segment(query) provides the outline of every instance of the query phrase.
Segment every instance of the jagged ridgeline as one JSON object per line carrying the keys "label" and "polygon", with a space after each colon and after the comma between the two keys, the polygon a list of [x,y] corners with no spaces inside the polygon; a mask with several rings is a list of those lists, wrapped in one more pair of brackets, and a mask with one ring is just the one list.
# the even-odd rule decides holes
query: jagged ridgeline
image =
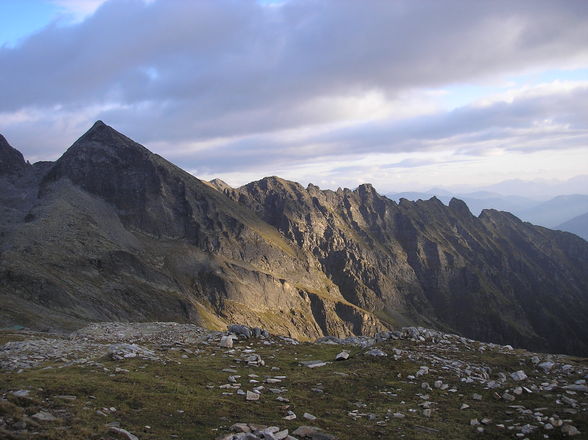
{"label": "jagged ridgeline", "polygon": [[447,207],[438,200],[396,203],[378,194],[371,185],[362,185],[355,190],[324,190],[271,177],[235,189],[221,181],[203,182],[99,121],[56,161],[30,164],[0,136],[0,326],[21,325],[37,329],[73,329],[93,321],[164,321],[191,322],[215,329],[237,322],[302,339],[375,333],[396,326],[423,325],[481,340],[555,352],[588,354],[588,243],[577,236],[524,223],[510,214],[487,209],[475,218],[462,201],[453,199]]}

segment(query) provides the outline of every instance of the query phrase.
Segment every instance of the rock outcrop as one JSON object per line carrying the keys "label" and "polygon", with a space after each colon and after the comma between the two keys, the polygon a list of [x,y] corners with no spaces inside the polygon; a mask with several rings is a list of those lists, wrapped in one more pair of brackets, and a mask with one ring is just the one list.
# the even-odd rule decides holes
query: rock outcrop
{"label": "rock outcrop", "polygon": [[25,161],[23,155],[17,150],[10,146],[5,137],[0,134],[0,175],[12,174],[21,174],[29,165]]}

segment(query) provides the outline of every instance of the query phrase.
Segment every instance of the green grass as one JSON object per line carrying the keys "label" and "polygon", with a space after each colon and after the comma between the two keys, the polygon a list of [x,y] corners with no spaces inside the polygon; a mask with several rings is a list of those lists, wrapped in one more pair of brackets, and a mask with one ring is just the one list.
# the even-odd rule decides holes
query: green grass
{"label": "green grass", "polygon": [[[390,439],[401,435],[407,439],[458,439],[481,438],[468,421],[473,418],[489,417],[496,422],[510,418],[517,422],[517,414],[507,414],[512,410],[506,402],[493,400],[492,391],[484,390],[480,385],[460,383],[454,375],[443,370],[435,371],[410,383],[405,377],[418,371],[420,363],[402,359],[396,362],[391,356],[382,359],[361,355],[358,348],[346,347],[351,353],[350,360],[312,369],[298,365],[300,360],[332,360],[343,347],[311,344],[266,346],[253,342],[254,347],[266,362],[266,367],[246,367],[233,361],[233,357],[216,347],[200,346],[201,352],[186,359],[181,358],[182,351],[169,351],[164,354],[170,359],[167,363],[132,360],[118,362],[102,360],[109,372],[97,367],[74,367],[30,370],[20,373],[0,373],[1,392],[25,388],[32,389],[33,401],[3,402],[0,412],[18,419],[44,408],[63,418],[63,423],[43,425],[41,436],[24,438],[60,439],[101,439],[106,432],[105,423],[116,421],[142,439],[164,439],[176,437],[182,439],[212,439],[228,431],[228,427],[237,421],[278,426],[292,430],[303,424],[318,426],[342,439]],[[230,373],[221,372],[223,368],[237,368],[244,389],[251,389],[247,376],[250,372],[259,375],[261,381],[265,376],[284,375],[289,377],[282,383],[265,387],[285,386],[289,391],[280,395],[290,399],[289,405],[276,401],[278,395],[265,390],[258,402],[248,402],[240,395],[222,395],[229,390],[217,388],[226,382]],[[491,365],[494,371],[514,371],[520,368],[519,356],[493,352],[479,353],[473,351],[460,353],[460,358]],[[548,407],[543,412],[548,416],[562,409],[542,394],[524,394],[513,403],[531,408]],[[432,384],[438,377],[458,389],[457,394],[435,389],[426,393],[420,386],[422,380]],[[424,417],[418,404],[423,402],[418,393],[430,394],[430,400],[437,403],[430,418]],[[504,432],[492,425],[486,428],[485,438],[514,438],[514,432]],[[380,345],[388,353],[394,347],[415,349],[414,343],[397,341]],[[96,409],[115,407],[117,411],[105,417],[97,414]],[[299,416],[294,422],[281,419],[289,408]],[[354,418],[347,414],[356,409],[361,413],[374,415],[373,421],[366,416]],[[317,421],[309,422],[301,418],[305,411],[318,417]],[[588,422],[580,420],[575,424],[582,432],[588,432]],[[57,395],[74,395],[78,398],[74,401],[60,400]],[[129,373],[111,375],[116,367],[128,369]],[[390,417],[395,411],[407,415],[403,420]],[[483,401],[471,400],[472,393],[483,394]],[[463,401],[472,406],[466,410],[458,409]],[[316,387],[323,389],[323,394],[311,390]],[[542,438],[542,433],[527,438]],[[555,433],[549,438],[559,438]]]}

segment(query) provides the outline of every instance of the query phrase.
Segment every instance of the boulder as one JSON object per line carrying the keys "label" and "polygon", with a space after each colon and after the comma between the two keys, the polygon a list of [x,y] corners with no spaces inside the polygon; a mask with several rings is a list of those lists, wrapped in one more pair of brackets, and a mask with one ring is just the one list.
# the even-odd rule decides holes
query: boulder
{"label": "boulder", "polygon": [[230,336],[222,336],[219,345],[224,348],[232,348],[233,346],[233,338]]}
{"label": "boulder", "polygon": [[228,327],[228,331],[237,335],[245,338],[248,339],[252,337],[252,333],[248,326],[234,324],[229,326]]}
{"label": "boulder", "polygon": [[137,436],[134,435],[128,431],[124,429],[112,426],[109,428],[109,432],[116,435],[119,438],[129,440],[139,440]]}
{"label": "boulder", "polygon": [[513,380],[518,381],[526,380],[527,378],[527,376],[523,370],[519,370],[517,371],[510,374],[510,375]]}
{"label": "boulder", "polygon": [[338,354],[337,354],[335,359],[336,361],[340,361],[347,360],[349,357],[349,353],[345,351],[343,351]]}

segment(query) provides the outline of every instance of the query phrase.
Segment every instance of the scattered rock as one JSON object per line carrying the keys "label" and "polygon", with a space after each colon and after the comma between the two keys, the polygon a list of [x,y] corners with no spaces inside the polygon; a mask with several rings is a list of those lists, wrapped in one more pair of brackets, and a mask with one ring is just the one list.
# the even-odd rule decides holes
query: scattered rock
{"label": "scattered rock", "polygon": [[569,436],[573,436],[580,435],[581,433],[575,426],[567,424],[566,424],[561,427],[561,432]]}
{"label": "scattered rock", "polygon": [[289,410],[287,413],[287,415],[282,419],[289,420],[293,420],[297,418],[296,414],[292,411]]}
{"label": "scattered rock", "polygon": [[523,370],[519,370],[519,371],[514,372],[510,375],[513,380],[517,381],[521,381],[527,379],[527,376]]}
{"label": "scattered rock", "polygon": [[258,393],[247,391],[246,394],[246,400],[251,401],[255,401],[259,400],[260,396]]}
{"label": "scattered rock", "polygon": [[234,324],[229,326],[228,327],[228,331],[244,338],[248,339],[252,337],[252,333],[248,326]]}
{"label": "scattered rock", "polygon": [[134,435],[128,431],[124,429],[112,426],[108,429],[110,433],[114,434],[120,438],[128,440],[139,440],[137,436]]}
{"label": "scattered rock", "polygon": [[516,398],[512,395],[508,393],[503,393],[502,398],[503,400],[510,401],[514,401],[515,399]]}
{"label": "scattered rock", "polygon": [[583,384],[570,384],[572,385],[567,385],[562,387],[563,389],[578,392],[583,392],[588,393],[588,386],[587,386]]}
{"label": "scattered rock", "polygon": [[349,358],[349,354],[347,351],[343,351],[336,355],[335,360],[338,361],[346,360]]}
{"label": "scattered rock", "polygon": [[313,360],[309,361],[301,361],[300,364],[309,368],[314,368],[321,367],[327,365],[327,363],[323,361],[319,360]]}
{"label": "scattered rock", "polygon": [[335,440],[335,437],[331,435],[326,433],[319,428],[310,426],[301,426],[292,432],[292,435],[303,438],[309,438],[315,440]]}
{"label": "scattered rock", "polygon": [[30,395],[30,390],[18,390],[10,393],[11,394],[14,396],[21,398],[28,398]]}
{"label": "scattered rock", "polygon": [[238,432],[242,432],[246,433],[251,431],[250,427],[245,423],[234,423],[230,428],[231,431]]}
{"label": "scattered rock", "polygon": [[113,344],[108,347],[108,352],[110,356],[113,360],[121,360],[131,358],[138,358],[152,360],[158,359],[154,352],[150,350],[135,344],[120,343],[118,344]]}
{"label": "scattered rock", "polygon": [[31,416],[32,418],[38,421],[45,422],[51,422],[56,421],[59,419],[47,411],[40,411]]}
{"label": "scattered rock", "polygon": [[317,419],[317,417],[311,414],[305,412],[302,417],[308,420],[313,421]]}
{"label": "scattered rock", "polygon": [[232,348],[233,346],[233,338],[230,336],[222,336],[219,345],[224,348]]}
{"label": "scattered rock", "polygon": [[371,349],[367,351],[366,350],[365,354],[370,356],[381,357],[386,357],[387,355],[386,353],[379,349]]}

